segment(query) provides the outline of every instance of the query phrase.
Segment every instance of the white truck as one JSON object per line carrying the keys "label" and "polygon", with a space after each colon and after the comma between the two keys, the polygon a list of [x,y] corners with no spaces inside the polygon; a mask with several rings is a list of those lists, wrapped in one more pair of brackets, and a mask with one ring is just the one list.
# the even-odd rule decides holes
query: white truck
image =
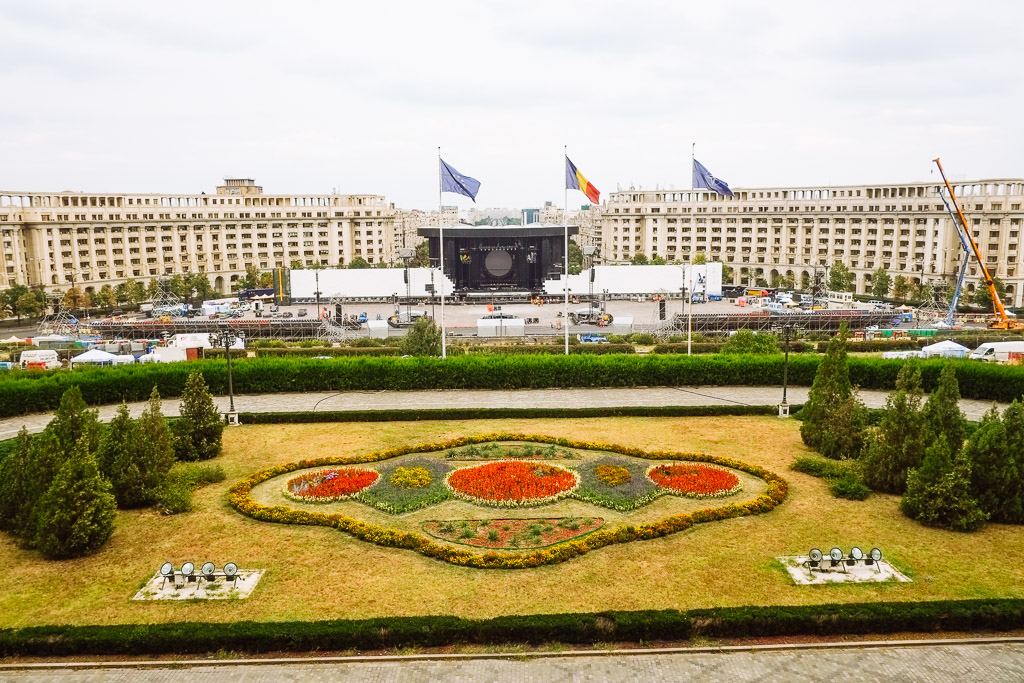
{"label": "white truck", "polygon": [[23,369],[55,369],[63,367],[55,350],[26,350],[21,353],[20,358],[20,364]]}
{"label": "white truck", "polygon": [[993,342],[981,344],[978,348],[971,352],[968,357],[969,359],[993,362],[1019,362],[1024,361],[1024,341],[1011,341],[1009,342]]}

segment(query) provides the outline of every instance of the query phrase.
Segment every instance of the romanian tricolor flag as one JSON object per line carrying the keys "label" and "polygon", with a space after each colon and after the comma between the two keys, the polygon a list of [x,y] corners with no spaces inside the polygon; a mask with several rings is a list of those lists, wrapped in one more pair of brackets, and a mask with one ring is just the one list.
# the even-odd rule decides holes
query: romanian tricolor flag
{"label": "romanian tricolor flag", "polygon": [[574,189],[579,190],[585,194],[593,203],[599,204],[600,191],[582,175],[566,155],[566,189]]}

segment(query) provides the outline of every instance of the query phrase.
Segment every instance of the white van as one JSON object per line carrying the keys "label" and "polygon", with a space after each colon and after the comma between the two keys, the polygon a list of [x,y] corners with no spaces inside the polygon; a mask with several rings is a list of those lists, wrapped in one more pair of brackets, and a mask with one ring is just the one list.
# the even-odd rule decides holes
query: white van
{"label": "white van", "polygon": [[1024,341],[1013,341],[1009,342],[994,342],[981,344],[978,348],[971,352],[968,357],[969,359],[993,362],[1005,362],[1015,358],[1024,358]]}
{"label": "white van", "polygon": [[21,353],[20,358],[20,364],[23,369],[55,369],[63,367],[55,350],[26,350]]}

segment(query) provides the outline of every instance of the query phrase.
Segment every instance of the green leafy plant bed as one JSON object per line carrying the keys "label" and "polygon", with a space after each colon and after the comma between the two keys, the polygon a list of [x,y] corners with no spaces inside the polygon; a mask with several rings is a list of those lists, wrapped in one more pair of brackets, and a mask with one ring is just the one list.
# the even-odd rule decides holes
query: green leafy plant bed
{"label": "green leafy plant bed", "polygon": [[[757,466],[700,453],[672,451],[645,451],[639,448],[537,435],[501,433],[458,438],[450,441],[410,445],[365,455],[301,461],[262,470],[231,487],[228,502],[242,514],[267,522],[329,526],[374,544],[413,550],[430,557],[466,567],[518,569],[558,563],[608,545],[663,537],[705,522],[768,512],[785,499],[789,487],[781,477]],[[290,482],[322,484],[329,473],[347,469],[380,475],[364,488],[346,487],[332,505],[295,508],[280,504],[282,481],[285,491],[295,491]],[[551,446],[576,456],[563,464],[538,459],[494,460],[455,467],[446,454],[471,446],[495,442],[503,448],[541,449]],[[681,493],[712,495],[739,491],[742,474],[751,491],[734,503],[704,508]],[[509,507],[508,518],[470,527],[469,508],[475,505]],[[378,516],[360,515],[360,503],[394,514],[409,512],[410,516],[382,526]],[[513,508],[538,505],[551,506],[545,522],[514,515]],[[631,521],[629,515],[636,509],[669,492],[656,510],[645,513],[642,524]],[[453,518],[418,519],[416,510],[436,503]],[[584,510],[591,504],[614,510],[614,523],[608,523],[610,514],[590,515]],[[665,462],[664,485],[647,473]],[[366,463],[380,463],[372,469],[354,467]],[[471,547],[454,548],[449,541]]]}
{"label": "green leafy plant bed", "polygon": [[579,459],[580,455],[563,448],[557,448],[553,445],[542,446],[533,444],[500,444],[494,442],[481,445],[472,445],[447,451],[445,457],[450,460],[460,460],[525,459],[570,460]]}
{"label": "green leafy plant bed", "polygon": [[589,517],[585,518],[568,517],[560,518],[489,519],[479,520],[433,520],[425,522],[422,527],[430,536],[453,543],[494,550],[513,550],[532,549],[550,546],[587,535],[605,525],[602,518]]}

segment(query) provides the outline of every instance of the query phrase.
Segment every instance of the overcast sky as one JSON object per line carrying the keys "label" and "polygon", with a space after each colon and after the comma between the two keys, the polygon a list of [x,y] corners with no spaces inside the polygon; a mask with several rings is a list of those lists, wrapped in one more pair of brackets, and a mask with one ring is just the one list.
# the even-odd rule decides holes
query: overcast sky
{"label": "overcast sky", "polygon": [[[403,208],[437,207],[437,146],[453,167],[482,181],[477,207],[524,207],[563,201],[563,144],[581,172],[604,193],[631,186],[689,188],[691,142],[698,160],[734,187],[933,181],[931,158],[939,156],[953,178],[1024,177],[1024,20],[1024,4],[1018,1],[754,2],[533,1],[187,2],[0,0],[0,190],[138,192],[211,192],[224,176],[254,177],[267,193],[379,193]],[[468,199],[446,194],[444,202],[472,206]],[[570,192],[570,207],[586,201],[582,194]]]}

